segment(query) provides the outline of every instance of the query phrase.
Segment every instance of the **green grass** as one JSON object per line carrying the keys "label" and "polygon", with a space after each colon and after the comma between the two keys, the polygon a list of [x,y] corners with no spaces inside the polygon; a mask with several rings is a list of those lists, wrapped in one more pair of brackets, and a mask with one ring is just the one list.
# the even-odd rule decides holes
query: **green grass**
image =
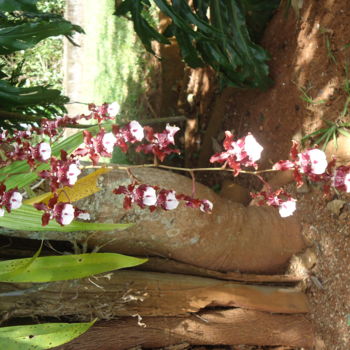
{"label": "green grass", "polygon": [[87,43],[85,49],[84,63],[88,68],[87,81],[84,82],[84,86],[88,87],[86,94],[86,101],[93,101],[98,104],[100,103],[117,101],[122,107],[123,117],[130,119],[136,119],[138,112],[137,103],[139,96],[144,90],[145,87],[144,76],[145,63],[143,58],[145,50],[139,42],[133,30],[132,23],[124,18],[120,18],[113,15],[115,9],[114,0],[105,0],[101,1],[91,0],[84,0],[84,17],[88,19],[88,23],[86,23],[84,29],[86,33]]}
{"label": "green grass", "polygon": [[[148,73],[147,59],[146,52],[134,31],[132,22],[114,15],[115,9],[115,0],[84,0],[84,17],[89,20],[83,26],[86,33],[86,43],[84,47],[84,65],[86,73],[83,83],[84,89],[84,102],[93,102],[97,104],[116,101],[121,105],[121,113],[123,120],[144,119],[145,114],[139,101],[140,95],[145,91],[146,85],[145,77]],[[127,156],[119,150],[115,150],[112,161],[116,163],[128,163]]]}

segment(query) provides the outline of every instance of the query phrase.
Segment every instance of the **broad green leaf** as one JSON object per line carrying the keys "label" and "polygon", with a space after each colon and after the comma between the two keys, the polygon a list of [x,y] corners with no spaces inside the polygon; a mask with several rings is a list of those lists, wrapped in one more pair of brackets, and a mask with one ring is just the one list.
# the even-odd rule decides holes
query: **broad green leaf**
{"label": "broad green leaf", "polygon": [[21,283],[42,283],[76,279],[83,278],[97,274],[108,272],[114,270],[136,266],[145,263],[148,259],[142,259],[114,253],[88,253],[90,254],[69,255],[53,256],[39,257],[34,260],[27,266],[25,270],[19,269],[13,273],[12,271],[18,264],[21,268],[24,263],[28,263],[32,258],[8,260],[0,262],[0,282]]}
{"label": "broad green leaf", "polygon": [[50,349],[66,343],[70,341],[84,333],[93,325],[95,321],[87,323],[46,323],[34,325],[3,327],[0,328],[0,349],[7,350],[41,350]]}
{"label": "broad green leaf", "polygon": [[147,2],[143,0],[126,0],[117,7],[115,14],[119,16],[125,16],[130,11],[135,31],[138,35],[147,51],[153,54],[155,54],[152,48],[151,42],[154,40],[164,44],[170,44],[167,38],[152,27],[149,24],[144,18],[142,12]]}
{"label": "broad green leaf", "polygon": [[0,226],[14,230],[24,231],[49,232],[47,231],[62,232],[93,231],[104,231],[123,230],[132,226],[132,224],[97,223],[88,223],[86,222],[74,221],[70,224],[66,226],[61,226],[52,219],[47,226],[42,226],[41,219],[43,212],[36,209],[30,205],[23,204],[19,209],[13,210],[9,213],[5,212],[4,216],[0,218]]}
{"label": "broad green leaf", "polygon": [[259,41],[261,38],[265,28],[268,22],[272,16],[275,10],[277,9],[281,2],[280,0],[271,0],[267,1],[257,0],[237,0],[244,14],[246,19],[249,32],[251,36],[254,41]]}
{"label": "broad green leaf", "polygon": [[0,108],[5,108],[9,106],[27,106],[40,104],[45,104],[53,102],[62,97],[60,90],[53,89],[49,89],[45,87],[41,86],[33,87],[26,88],[16,87],[3,80],[0,80]]}
{"label": "broad green leaf", "polygon": [[37,0],[0,0],[0,11],[8,12],[17,11],[37,12],[37,8],[36,6]]}
{"label": "broad green leaf", "polygon": [[17,274],[18,273],[24,273],[27,268],[38,258],[41,252],[43,245],[43,239],[39,248],[35,254],[31,258],[27,259],[17,259],[20,261],[12,260],[7,260],[8,264],[3,264],[1,272],[0,270],[0,274],[9,274],[13,276]]}
{"label": "broad green leaf", "polygon": [[[189,6],[187,1],[177,0],[153,0],[159,9],[166,15],[170,17],[172,21],[165,32],[165,37],[175,35],[181,52],[182,57],[187,64],[194,68],[202,65],[203,61],[222,74],[226,83],[232,86],[241,87],[256,87],[264,89],[270,86],[271,82],[268,76],[269,72],[267,63],[269,56],[263,48],[255,44],[251,38],[251,33],[262,32],[267,21],[277,7],[279,0],[266,1],[256,0],[223,0],[219,1],[197,0],[193,1],[193,7]],[[133,12],[132,18],[135,30],[150,53],[151,51],[151,40],[162,41],[142,23],[142,13],[146,0],[124,0],[119,7],[118,15],[125,15],[128,11]],[[254,23],[255,19],[259,19],[259,24],[253,28],[248,28],[248,17],[252,19],[249,23]],[[206,15],[210,9],[210,18]]]}
{"label": "broad green leaf", "polygon": [[268,56],[265,50],[251,41],[244,16],[236,2],[231,0],[225,0],[222,5],[224,6],[227,11],[222,13],[227,14],[230,21],[226,20],[227,25],[232,24],[228,27],[230,29],[232,44],[235,50],[241,57],[244,61],[243,70],[249,76],[245,80],[245,84],[251,87],[258,87],[264,89],[270,86],[271,82],[268,76],[268,67],[266,63]]}
{"label": "broad green leaf", "polygon": [[78,26],[74,25],[68,21],[63,20],[49,22],[30,22],[8,27],[0,28],[0,55],[9,54],[15,51],[28,49],[33,47],[42,40],[52,36],[64,35],[69,36],[73,35],[76,32],[80,32],[83,30]]}

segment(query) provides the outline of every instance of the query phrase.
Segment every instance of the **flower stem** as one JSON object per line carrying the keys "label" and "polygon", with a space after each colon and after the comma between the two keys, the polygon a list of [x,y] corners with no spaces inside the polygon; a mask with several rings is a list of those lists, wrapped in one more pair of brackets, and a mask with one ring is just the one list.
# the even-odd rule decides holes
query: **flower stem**
{"label": "flower stem", "polygon": [[[125,170],[127,171],[131,169],[142,168],[159,168],[180,171],[187,172],[191,173],[201,171],[221,171],[234,172],[234,170],[232,169],[220,167],[206,168],[186,168],[170,166],[151,163],[153,164],[130,165],[122,165],[111,163],[108,165],[95,166],[91,165],[85,166],[82,168],[89,169],[93,168],[96,169],[105,168],[110,169],[114,169]],[[246,174],[257,175],[264,173],[273,172],[279,171],[275,169],[265,169],[263,170],[250,171],[248,170],[240,170],[240,173]]]}

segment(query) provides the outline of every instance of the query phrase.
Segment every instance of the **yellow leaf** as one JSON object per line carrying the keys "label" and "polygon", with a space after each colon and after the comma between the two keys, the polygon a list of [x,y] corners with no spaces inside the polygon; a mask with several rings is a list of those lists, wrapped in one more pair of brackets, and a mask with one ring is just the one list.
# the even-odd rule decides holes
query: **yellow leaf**
{"label": "yellow leaf", "polygon": [[[74,202],[89,196],[101,190],[97,185],[97,180],[99,176],[110,171],[110,169],[105,168],[101,168],[86,176],[78,180],[74,186],[70,187],[66,186],[62,189],[59,189],[57,192],[59,196],[58,199],[63,202]],[[24,204],[34,205],[32,204],[42,202],[47,204],[49,200],[53,195],[52,192],[49,192],[44,194],[34,197],[24,201]]]}

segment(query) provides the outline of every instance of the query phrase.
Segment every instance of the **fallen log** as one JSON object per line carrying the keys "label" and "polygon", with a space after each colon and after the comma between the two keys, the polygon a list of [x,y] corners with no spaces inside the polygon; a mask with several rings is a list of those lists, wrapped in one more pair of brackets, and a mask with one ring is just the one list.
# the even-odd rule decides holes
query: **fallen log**
{"label": "fallen log", "polygon": [[245,344],[249,345],[290,346],[306,348],[312,348],[314,344],[313,331],[310,321],[304,316],[298,315],[279,315],[262,312],[237,309],[220,311],[211,311],[185,317],[145,317],[141,319],[128,317],[106,322],[99,322],[86,333],[69,343],[56,349],[59,350],[116,350],[129,349],[136,346],[147,348],[157,348],[185,342],[194,345],[232,345]]}
{"label": "fallen log", "polygon": [[306,295],[293,288],[284,288],[273,286],[263,286],[243,284],[209,278],[172,274],[124,270],[92,278],[81,280],[76,283],[70,281],[53,283],[34,293],[27,295],[21,295],[20,289],[28,288],[28,285],[8,284],[0,284],[0,293],[8,293],[15,290],[19,290],[16,296],[9,296],[0,298],[0,310],[10,313],[12,317],[57,316],[77,315],[81,319],[88,319],[92,316],[101,319],[109,319],[120,316],[127,316],[138,314],[145,316],[185,316],[202,310],[209,307],[237,307],[274,313],[307,313],[309,309]]}

